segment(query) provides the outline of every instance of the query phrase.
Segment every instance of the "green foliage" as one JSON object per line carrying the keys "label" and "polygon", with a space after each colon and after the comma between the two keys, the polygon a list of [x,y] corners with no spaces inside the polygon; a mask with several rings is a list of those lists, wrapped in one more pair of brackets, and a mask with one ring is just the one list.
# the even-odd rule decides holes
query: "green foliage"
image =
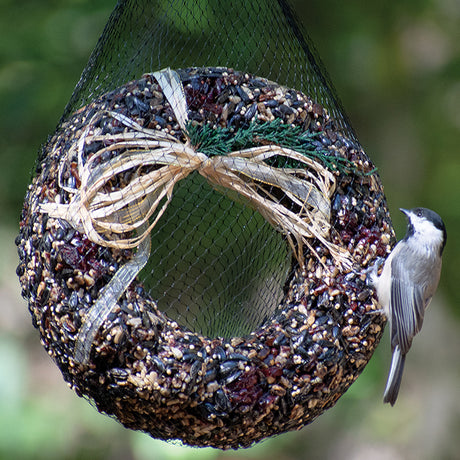
{"label": "green foliage", "polygon": [[[248,126],[237,129],[231,128],[212,127],[208,125],[195,125],[190,122],[187,128],[191,143],[201,152],[210,157],[217,155],[225,155],[231,152],[259,146],[269,143],[294,150],[309,158],[320,162],[331,171],[337,170],[344,174],[359,173],[352,162],[331,152],[314,142],[318,140],[320,133],[304,132],[301,127],[284,124],[280,119],[275,120],[266,122],[252,121]],[[300,162],[293,159],[279,156],[274,156],[264,161],[271,166],[282,168],[300,168],[304,167]]]}

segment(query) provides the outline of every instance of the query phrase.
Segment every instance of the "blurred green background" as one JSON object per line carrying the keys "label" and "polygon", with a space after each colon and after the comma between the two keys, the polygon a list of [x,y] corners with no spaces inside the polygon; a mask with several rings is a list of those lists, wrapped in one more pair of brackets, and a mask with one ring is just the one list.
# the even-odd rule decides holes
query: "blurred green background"
{"label": "blurred green background", "polygon": [[405,223],[397,208],[422,205],[436,210],[444,219],[449,233],[440,288],[426,317],[423,333],[416,339],[409,356],[401,392],[395,408],[382,405],[382,394],[390,358],[387,336],[362,375],[333,409],[299,432],[284,434],[247,450],[225,453],[211,449],[193,449],[150,439],[147,435],[131,432],[101,414],[69,390],[57,370],[40,345],[38,334],[32,327],[26,304],[21,298],[15,270],[17,259],[14,243],[22,201],[40,144],[53,132],[116,0],[28,0],[16,1],[0,0],[0,210],[0,240],[2,255],[0,259],[0,459],[128,459],[282,459],[460,459],[460,357],[459,271],[454,262],[460,261],[460,2],[456,0],[419,0],[376,2],[330,0],[322,2],[294,1],[300,21],[305,25],[321,56],[361,142],[378,167],[382,177],[398,237],[404,235]]}

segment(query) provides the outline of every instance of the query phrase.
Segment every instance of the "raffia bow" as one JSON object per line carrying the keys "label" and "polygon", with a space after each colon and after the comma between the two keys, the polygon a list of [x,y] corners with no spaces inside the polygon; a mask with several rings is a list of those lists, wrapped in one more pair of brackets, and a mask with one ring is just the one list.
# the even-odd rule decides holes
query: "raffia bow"
{"label": "raffia bow", "polygon": [[[209,157],[191,145],[187,132],[188,117],[186,100],[182,84],[176,72],[167,69],[153,74],[162,90],[186,139],[185,143],[166,133],[145,128],[124,115],[113,111],[96,114],[89,122],[79,141],[70,148],[60,167],[60,186],[72,195],[69,204],[42,203],[39,209],[53,217],[64,219],[96,244],[116,248],[135,248],[150,234],[171,201],[175,184],[195,171],[202,175],[217,189],[243,198],[269,222],[285,235],[302,263],[302,247],[311,238],[318,238],[328,249],[341,266],[350,267],[348,253],[328,239],[331,226],[331,196],[335,189],[334,175],[321,164],[294,150],[274,145],[267,145],[232,152],[225,155]],[[93,126],[98,117],[112,117],[127,128],[123,133],[101,135]],[[68,169],[71,159],[77,157],[80,186],[76,188],[65,187],[61,179],[63,172]],[[264,161],[276,156],[294,160],[304,167],[298,168],[275,168]],[[105,144],[85,162],[83,150],[95,143]],[[129,177],[125,185],[112,186],[122,182],[121,177]]]}

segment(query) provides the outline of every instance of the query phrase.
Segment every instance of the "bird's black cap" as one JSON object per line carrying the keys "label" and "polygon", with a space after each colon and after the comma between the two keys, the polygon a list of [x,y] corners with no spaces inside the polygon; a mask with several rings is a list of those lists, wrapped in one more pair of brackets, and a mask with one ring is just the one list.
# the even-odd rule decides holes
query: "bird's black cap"
{"label": "bird's black cap", "polygon": [[[402,212],[409,218],[409,214],[413,214],[421,218],[424,218],[433,223],[435,227],[443,232],[443,244],[441,249],[441,253],[444,247],[446,242],[447,236],[445,225],[441,217],[435,212],[429,209],[421,207],[419,207],[408,210],[400,208],[401,213]],[[413,230],[409,220],[409,226],[408,233],[412,231],[413,233]]]}

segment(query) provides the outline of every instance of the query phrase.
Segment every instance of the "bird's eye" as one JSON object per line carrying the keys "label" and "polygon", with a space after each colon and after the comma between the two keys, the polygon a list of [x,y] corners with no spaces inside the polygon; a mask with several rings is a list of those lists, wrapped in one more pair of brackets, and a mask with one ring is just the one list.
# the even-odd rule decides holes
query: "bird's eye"
{"label": "bird's eye", "polygon": [[422,210],[418,210],[417,212],[417,216],[420,217],[424,216],[423,215],[423,211]]}

